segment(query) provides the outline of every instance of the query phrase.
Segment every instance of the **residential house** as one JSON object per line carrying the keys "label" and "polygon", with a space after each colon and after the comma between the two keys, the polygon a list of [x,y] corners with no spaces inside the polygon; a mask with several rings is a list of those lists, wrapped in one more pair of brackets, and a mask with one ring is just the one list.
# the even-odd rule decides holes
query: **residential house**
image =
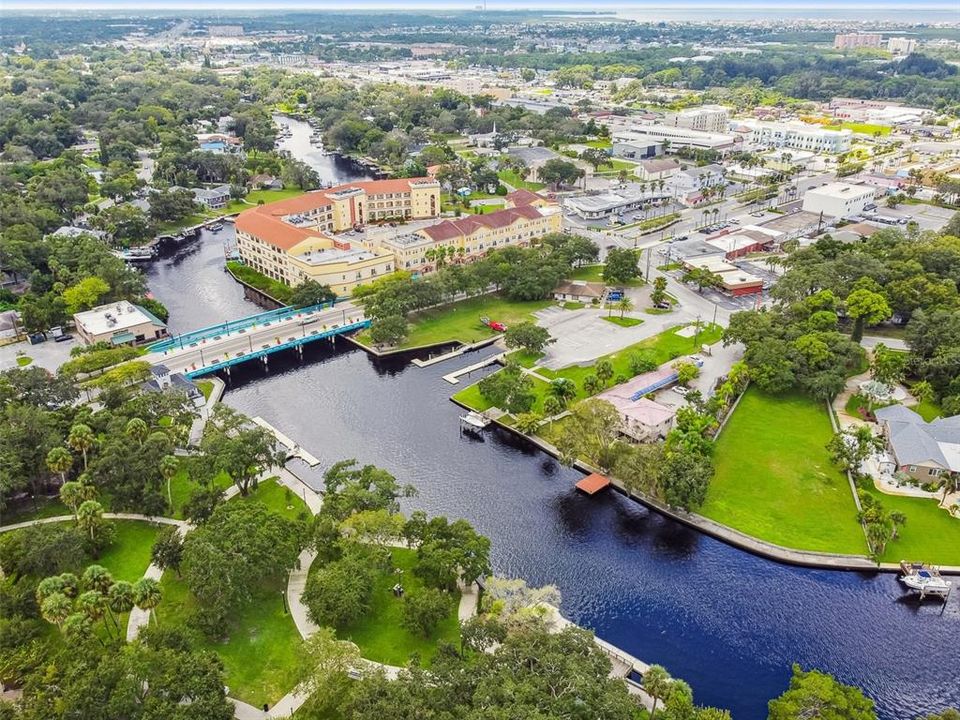
{"label": "residential house", "polygon": [[145,392],[180,392],[187,396],[196,407],[201,407],[206,403],[203,393],[195,383],[187,378],[181,373],[171,373],[168,367],[162,364],[157,364],[150,367],[151,378],[141,384],[141,389]]}
{"label": "residential house", "polygon": [[673,196],[681,203],[688,206],[694,206],[707,200],[711,189],[720,188],[726,186],[724,166],[717,164],[710,164],[703,166],[689,167],[681,170],[671,177],[669,182]]}
{"label": "residential house", "polygon": [[601,283],[578,280],[564,281],[553,290],[555,300],[562,301],[578,302],[591,304],[600,302],[603,297],[605,290],[605,285]]}
{"label": "residential house", "polygon": [[221,185],[211,188],[193,188],[192,191],[195,197],[196,201],[210,209],[223,209],[228,205],[231,199],[230,185]]}
{"label": "residential house", "polygon": [[640,162],[634,173],[643,181],[650,182],[667,181],[679,172],[681,167],[679,162],[671,158],[665,158],[661,159],[650,159]]}
{"label": "residential house", "polygon": [[627,382],[613,387],[595,396],[614,406],[619,414],[621,423],[620,429],[621,433],[638,442],[649,442],[665,438],[673,427],[675,416],[675,410],[645,397],[647,394],[666,387],[677,380],[677,372],[669,368],[659,370],[637,376]]}
{"label": "residential house", "polygon": [[923,483],[937,483],[960,472],[960,415],[926,422],[919,414],[901,405],[892,405],[875,410],[874,414],[881,428],[896,469]]}

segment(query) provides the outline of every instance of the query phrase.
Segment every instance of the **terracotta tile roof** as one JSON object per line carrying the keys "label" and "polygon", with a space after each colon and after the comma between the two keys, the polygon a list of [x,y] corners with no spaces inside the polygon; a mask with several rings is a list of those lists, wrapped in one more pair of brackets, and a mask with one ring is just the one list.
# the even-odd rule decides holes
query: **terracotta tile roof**
{"label": "terracotta tile roof", "polygon": [[516,207],[533,204],[532,203],[544,200],[545,198],[534,192],[526,189],[521,188],[509,193],[505,196],[507,201],[512,203]]}
{"label": "terracotta tile roof", "polygon": [[246,210],[238,215],[236,221],[236,228],[261,239],[269,244],[284,250],[288,250],[306,238],[318,236],[319,232],[312,229],[300,228],[283,221],[283,217],[311,211],[334,204],[329,194],[351,189],[362,189],[369,195],[388,193],[409,192],[412,184],[419,182],[435,183],[431,178],[403,178],[405,179],[384,180],[350,183],[274,202]]}
{"label": "terracotta tile roof", "polygon": [[421,231],[436,241],[446,241],[462,236],[469,236],[482,227],[497,229],[507,227],[521,218],[534,219],[541,217],[541,214],[537,208],[528,205],[506,209],[488,214],[478,215],[472,215],[452,221],[448,220],[432,226],[426,227]]}

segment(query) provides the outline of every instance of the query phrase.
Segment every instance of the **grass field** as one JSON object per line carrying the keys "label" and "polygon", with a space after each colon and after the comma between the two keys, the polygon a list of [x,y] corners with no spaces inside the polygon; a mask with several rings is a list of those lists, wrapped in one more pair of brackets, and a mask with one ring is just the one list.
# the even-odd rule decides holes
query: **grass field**
{"label": "grass field", "polygon": [[888,544],[881,560],[887,562],[898,562],[902,560],[919,561],[943,565],[960,565],[960,518],[952,517],[932,499],[894,496],[871,489],[870,493],[878,500],[887,511],[900,511],[906,516],[907,522],[898,530],[898,538]]}
{"label": "grass field", "polygon": [[566,310],[580,310],[586,307],[585,303],[576,301],[567,301],[563,302],[561,307]]}
{"label": "grass field", "polygon": [[116,531],[114,542],[107,548],[95,562],[107,568],[117,580],[124,580],[132,582],[142,577],[150,563],[152,547],[159,530],[157,525],[141,521],[113,521]]}
{"label": "grass field", "polygon": [[[415,651],[426,665],[435,655],[438,642],[445,641],[459,647],[459,626],[456,613],[460,597],[458,592],[451,596],[449,613],[430,637],[423,637],[410,632],[401,625],[403,600],[394,596],[391,589],[398,579],[391,573],[384,573],[376,582],[369,612],[361,620],[338,632],[339,637],[350,640],[357,644],[364,658],[400,667],[406,664]],[[402,582],[407,596],[423,589],[422,581],[413,573],[416,557],[416,550],[395,547],[392,552],[394,566],[403,569]]]}
{"label": "grass field", "polygon": [[305,193],[301,190],[297,189],[284,189],[280,190],[255,190],[248,193],[245,198],[248,204],[257,205],[262,199],[264,204],[299,196]]}
{"label": "grass field", "polygon": [[[486,295],[465,300],[421,313],[411,317],[408,337],[398,348],[406,348],[456,342],[473,343],[490,337],[498,333],[480,322],[481,315],[509,325],[532,319],[531,314],[552,304],[552,300],[530,301],[511,301],[495,295]],[[367,333],[361,333],[358,339],[362,342],[369,342]]]}
{"label": "grass field", "polygon": [[195,383],[200,391],[201,391],[205,399],[208,401],[213,390],[214,385],[212,381],[208,380],[196,380]]}
{"label": "grass field", "polygon": [[[301,639],[293,621],[285,610],[281,594],[285,587],[286,578],[278,578],[266,582],[256,590],[254,598],[235,618],[229,629],[226,640],[208,640],[198,633],[195,646],[218,654],[224,663],[226,680],[230,695],[258,707],[265,703],[273,704],[293,688],[295,677],[297,652]],[[183,625],[196,610],[197,602],[183,581],[170,571],[166,571],[161,580],[162,600],[156,611],[159,622],[163,625]]]}
{"label": "grass field", "polygon": [[[183,520],[183,506],[189,499],[194,491],[202,487],[198,481],[190,477],[189,462],[181,461],[180,467],[170,480],[170,497],[172,501],[171,516]],[[221,473],[214,479],[214,484],[222,489],[226,490],[233,483],[227,474]]]}
{"label": "grass field", "polygon": [[942,410],[935,402],[927,400],[912,406],[910,408],[919,414],[925,421],[930,422],[942,415]]}
{"label": "grass field", "polygon": [[633,327],[642,324],[643,320],[638,318],[611,316],[603,316],[602,319],[615,325],[622,327]]}
{"label": "grass field", "polygon": [[260,482],[256,490],[254,490],[245,498],[239,495],[235,496],[231,501],[236,502],[249,502],[258,501],[266,505],[270,510],[289,519],[298,519],[304,513],[309,511],[303,499],[278,482],[277,478],[273,477]]}
{"label": "grass field", "polygon": [[30,365],[33,361],[32,357],[26,356],[20,356],[16,358],[16,362],[19,367],[26,367]]}
{"label": "grass field", "polygon": [[517,363],[526,368],[530,368],[534,367],[543,355],[543,353],[533,353],[520,349],[511,352],[507,355],[507,359]]}
{"label": "grass field", "polygon": [[857,521],[855,504],[846,477],[833,466],[825,448],[833,433],[826,409],[821,403],[800,395],[774,397],[749,388],[716,443],[714,456],[715,474],[700,514],[753,536],[789,548],[849,554],[865,554],[867,549],[863,533]]}
{"label": "grass field", "polygon": [[533,191],[541,190],[545,187],[544,183],[528,180],[523,180],[514,170],[502,170],[497,174],[501,181],[517,189],[525,189]]}

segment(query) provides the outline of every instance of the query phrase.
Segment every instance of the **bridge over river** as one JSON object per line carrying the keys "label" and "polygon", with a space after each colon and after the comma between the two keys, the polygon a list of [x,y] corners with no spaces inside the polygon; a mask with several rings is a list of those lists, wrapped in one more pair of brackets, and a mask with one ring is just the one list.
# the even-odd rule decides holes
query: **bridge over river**
{"label": "bridge over river", "polygon": [[271,353],[300,348],[305,344],[370,327],[370,321],[364,318],[362,309],[347,302],[329,303],[302,308],[283,308],[191,331],[152,344],[143,359],[153,364],[163,364],[175,373],[179,372],[192,379],[221,370],[227,370],[236,365],[253,360],[265,362]]}

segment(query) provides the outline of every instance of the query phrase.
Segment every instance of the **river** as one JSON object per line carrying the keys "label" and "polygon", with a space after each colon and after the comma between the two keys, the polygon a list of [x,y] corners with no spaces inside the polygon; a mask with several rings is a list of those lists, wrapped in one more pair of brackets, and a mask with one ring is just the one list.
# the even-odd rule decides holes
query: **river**
{"label": "river", "polygon": [[[404,508],[467,519],[492,540],[494,570],[539,584],[552,583],[560,587],[564,614],[645,661],[660,663],[693,686],[698,703],[728,707],[737,720],[766,718],[766,701],[785,690],[792,662],[821,669],[863,688],[877,703],[883,720],[910,719],[925,711],[960,705],[960,603],[956,592],[946,606],[905,598],[894,576],[822,571],[784,566],[752,556],[653,513],[612,491],[588,498],[572,489],[579,475],[506,431],[489,429],[481,442],[458,432],[460,410],[447,399],[455,389],[440,376],[480,359],[475,353],[422,370],[399,360],[377,360],[342,340],[308,345],[302,366],[293,353],[272,355],[268,375],[257,362],[235,368],[225,402],[246,413],[262,416],[317,456],[325,467],[345,457],[381,466],[420,491]],[[214,234],[204,232],[200,240],[155,263],[148,272],[152,291],[171,310],[171,329],[179,332],[258,311],[223,270],[222,240],[233,228]],[[321,474],[299,466],[292,468],[315,487],[321,482]]]}

